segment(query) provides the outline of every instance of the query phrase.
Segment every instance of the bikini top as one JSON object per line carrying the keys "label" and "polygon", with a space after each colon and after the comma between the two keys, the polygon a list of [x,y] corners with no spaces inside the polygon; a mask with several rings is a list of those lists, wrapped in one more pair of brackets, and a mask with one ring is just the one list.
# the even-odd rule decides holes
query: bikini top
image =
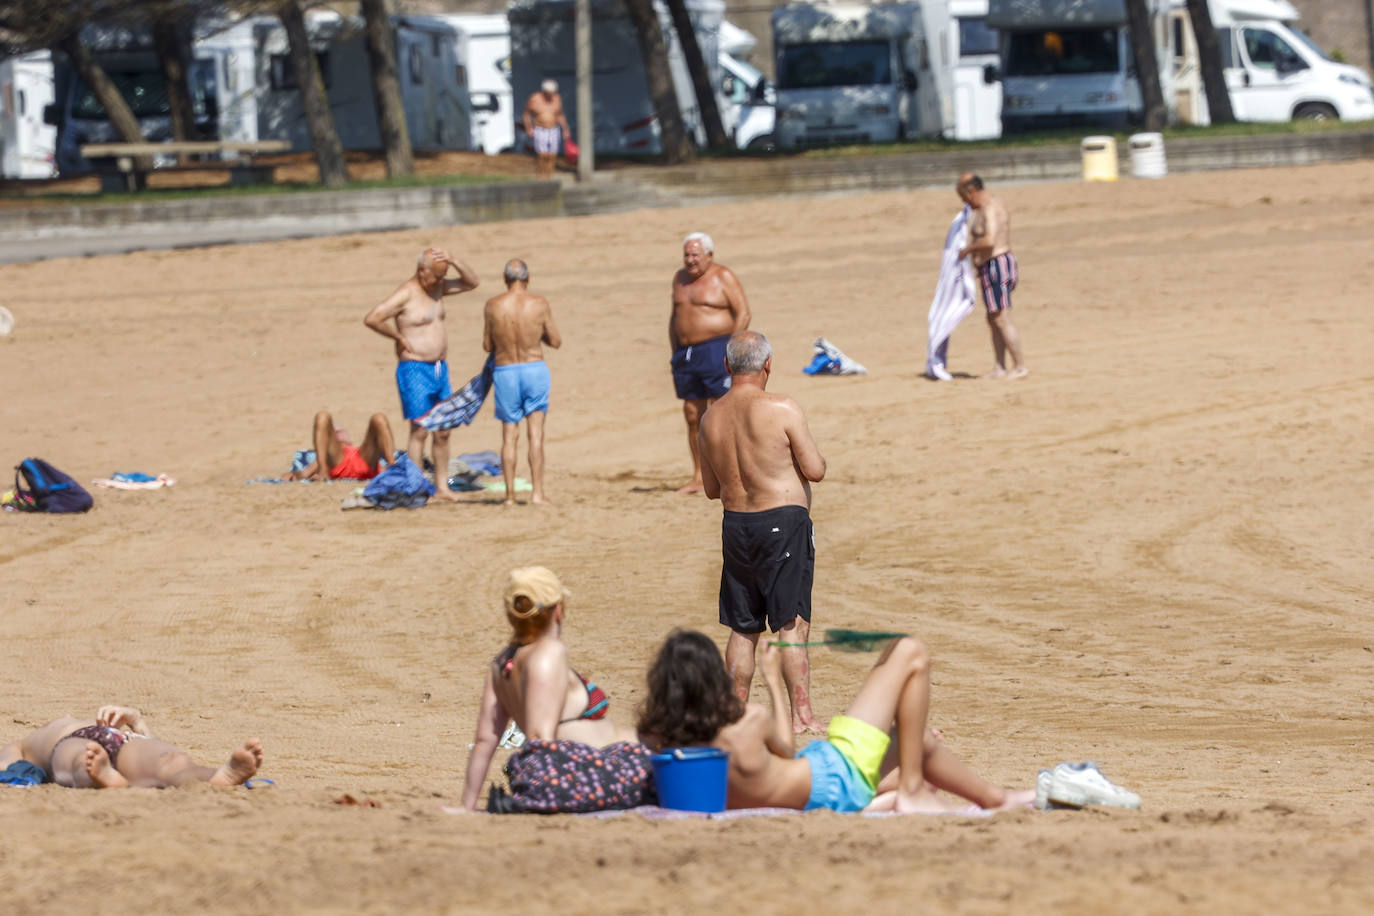
{"label": "bikini top", "polygon": [[[606,717],[609,707],[609,697],[599,686],[574,671],[587,693],[587,705],[578,716],[560,720],[559,725],[580,720],[598,720]],[[521,645],[516,643],[511,643],[497,656],[496,663],[503,678],[509,679],[514,667],[514,657]]]}

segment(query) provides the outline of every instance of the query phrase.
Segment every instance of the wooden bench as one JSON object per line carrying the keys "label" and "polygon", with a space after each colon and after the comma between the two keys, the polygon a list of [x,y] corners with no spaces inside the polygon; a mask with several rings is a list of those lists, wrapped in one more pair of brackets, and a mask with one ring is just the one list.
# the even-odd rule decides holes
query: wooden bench
{"label": "wooden bench", "polygon": [[[258,154],[287,152],[292,145],[286,140],[264,140],[260,141],[202,141],[86,144],[80,147],[81,155],[92,162],[101,180],[101,191],[133,191],[146,189],[153,157],[176,157],[179,167],[194,168],[228,169],[231,185],[270,183],[274,176],[274,166],[256,164],[252,159]],[[234,159],[218,159],[208,162],[186,163],[185,158],[195,156],[221,156],[226,153],[238,154]]]}

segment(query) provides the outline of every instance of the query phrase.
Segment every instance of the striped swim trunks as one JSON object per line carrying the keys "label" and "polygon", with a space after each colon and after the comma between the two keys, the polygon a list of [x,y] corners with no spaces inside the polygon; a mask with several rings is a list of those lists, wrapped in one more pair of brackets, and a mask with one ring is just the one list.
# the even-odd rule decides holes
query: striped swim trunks
{"label": "striped swim trunks", "polygon": [[1016,288],[1019,276],[1016,258],[1010,251],[990,259],[977,269],[988,315],[995,315],[1011,307],[1011,292]]}

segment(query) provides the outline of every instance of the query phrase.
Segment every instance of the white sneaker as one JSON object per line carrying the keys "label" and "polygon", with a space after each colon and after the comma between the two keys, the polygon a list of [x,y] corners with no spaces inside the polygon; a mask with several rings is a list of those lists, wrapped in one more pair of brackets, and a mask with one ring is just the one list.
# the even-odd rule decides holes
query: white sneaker
{"label": "white sneaker", "polygon": [[[1140,806],[1140,796],[1110,782],[1093,762],[1073,763],[1064,762],[1053,768],[1045,793],[1047,803],[1077,807],[1100,805],[1137,810]],[[1043,778],[1037,778],[1037,804],[1040,796],[1040,788]]]}
{"label": "white sneaker", "polygon": [[1049,769],[1042,769],[1037,773],[1036,788],[1036,795],[1034,805],[1036,809],[1044,810],[1050,808],[1052,804],[1048,797],[1053,780],[1053,772]]}
{"label": "white sneaker", "polygon": [[943,364],[935,363],[931,363],[928,367],[927,375],[933,379],[945,381],[953,380],[953,376],[949,373]]}
{"label": "white sneaker", "polygon": [[506,748],[517,749],[522,747],[526,741],[526,736],[516,723],[512,720],[502,735],[499,744],[499,748]]}

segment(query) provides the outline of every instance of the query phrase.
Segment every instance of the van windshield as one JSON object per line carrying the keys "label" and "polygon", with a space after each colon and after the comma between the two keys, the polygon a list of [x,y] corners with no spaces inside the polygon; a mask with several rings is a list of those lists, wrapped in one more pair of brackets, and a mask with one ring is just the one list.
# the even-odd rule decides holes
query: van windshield
{"label": "van windshield", "polygon": [[890,85],[893,81],[889,43],[885,41],[862,41],[858,42],[832,42],[784,46],[778,51],[778,89],[797,89],[851,86]]}
{"label": "van windshield", "polygon": [[959,52],[961,56],[988,55],[998,53],[998,38],[996,30],[988,26],[984,18],[970,18],[958,18],[959,32]]}
{"label": "van windshield", "polygon": [[1310,36],[1298,29],[1294,28],[1288,30],[1291,35],[1297,39],[1309,49],[1320,59],[1329,61],[1330,59],[1326,53]]}
{"label": "van windshield", "polygon": [[[128,104],[136,118],[169,116],[170,110],[164,78],[161,72],[160,71],[112,72],[108,74]],[[92,120],[104,120],[108,117],[103,105],[99,101],[94,92],[83,83],[79,83],[76,88],[76,99],[72,115],[75,119]]]}
{"label": "van windshield", "polygon": [[1012,33],[1010,37],[1006,69],[1007,76],[1037,76],[1120,72],[1120,59],[1116,28],[1099,29],[1060,29]]}

